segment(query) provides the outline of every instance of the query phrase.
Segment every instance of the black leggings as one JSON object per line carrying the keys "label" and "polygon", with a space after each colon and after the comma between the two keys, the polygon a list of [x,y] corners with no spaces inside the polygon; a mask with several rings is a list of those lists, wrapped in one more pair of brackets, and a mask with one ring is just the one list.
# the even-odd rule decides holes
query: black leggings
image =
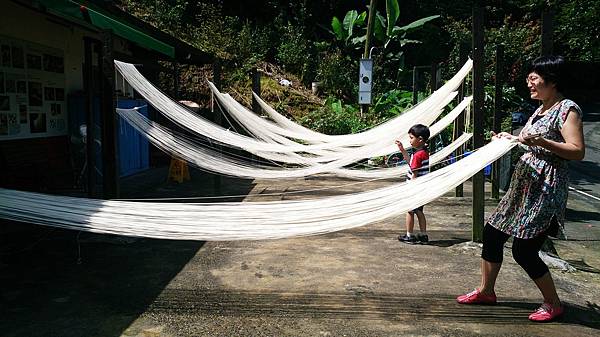
{"label": "black leggings", "polygon": [[[513,238],[512,252],[514,260],[525,270],[531,279],[537,279],[544,275],[549,271],[546,265],[541,259],[538,254],[548,235],[543,234],[539,236],[531,239]],[[497,263],[502,263],[503,257],[503,248],[510,235],[499,230],[486,223],[483,233],[483,248],[481,257],[488,262]]]}

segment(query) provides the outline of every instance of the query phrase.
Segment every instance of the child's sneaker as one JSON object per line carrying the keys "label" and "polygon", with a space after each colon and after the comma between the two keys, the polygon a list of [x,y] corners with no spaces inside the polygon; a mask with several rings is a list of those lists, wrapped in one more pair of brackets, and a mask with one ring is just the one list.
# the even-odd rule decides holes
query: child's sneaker
{"label": "child's sneaker", "polygon": [[418,242],[416,236],[414,235],[409,236],[405,234],[406,235],[398,236],[398,240],[401,242],[412,244],[414,244]]}
{"label": "child's sneaker", "polygon": [[419,242],[419,243],[423,244],[427,244],[429,242],[428,235],[426,234],[417,234],[416,237]]}

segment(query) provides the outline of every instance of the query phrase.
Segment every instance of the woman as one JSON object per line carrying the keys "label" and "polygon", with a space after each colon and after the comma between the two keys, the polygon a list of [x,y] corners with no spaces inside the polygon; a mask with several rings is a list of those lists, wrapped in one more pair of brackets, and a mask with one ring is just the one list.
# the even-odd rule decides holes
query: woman
{"label": "woman", "polygon": [[[563,233],[563,226],[568,190],[568,160],[582,160],[585,153],[582,125],[582,111],[576,104],[562,95],[564,59],[559,56],[542,56],[533,61],[526,80],[532,99],[540,100],[542,104],[531,117],[522,130],[518,138],[526,151],[516,165],[509,189],[500,202],[496,210],[489,218],[484,228],[481,267],[482,278],[480,288],[470,293],[458,297],[457,301],[462,304],[496,304],[495,282],[501,266],[503,254],[503,246],[511,235],[513,238],[512,252],[515,260],[528,274],[540,290],[544,299],[543,304],[529,316],[530,320],[540,322],[551,321],[562,315],[564,309],[556,292],[555,286],[548,269],[538,254],[547,236],[555,236]],[[493,137],[513,138],[516,136],[503,132]]]}

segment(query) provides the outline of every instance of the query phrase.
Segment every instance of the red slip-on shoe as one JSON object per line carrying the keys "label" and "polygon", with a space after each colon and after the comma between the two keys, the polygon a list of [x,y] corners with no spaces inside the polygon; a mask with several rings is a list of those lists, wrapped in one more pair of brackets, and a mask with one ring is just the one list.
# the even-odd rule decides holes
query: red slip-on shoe
{"label": "red slip-on shoe", "polygon": [[496,304],[497,298],[495,294],[487,295],[481,294],[479,289],[475,289],[475,290],[467,294],[457,297],[457,302],[461,304]]}
{"label": "red slip-on shoe", "polygon": [[562,305],[555,307],[548,303],[543,303],[536,311],[529,315],[529,320],[536,322],[548,322],[552,321],[561,316],[564,312],[564,308]]}

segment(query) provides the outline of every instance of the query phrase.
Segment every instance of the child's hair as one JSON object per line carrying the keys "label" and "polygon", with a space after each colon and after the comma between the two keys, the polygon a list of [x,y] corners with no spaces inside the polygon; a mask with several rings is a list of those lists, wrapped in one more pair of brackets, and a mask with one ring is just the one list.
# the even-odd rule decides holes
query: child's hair
{"label": "child's hair", "polygon": [[420,124],[415,124],[417,125],[413,125],[409,130],[408,133],[413,135],[413,136],[422,138],[423,141],[427,141],[429,139],[430,135],[430,131],[428,127],[424,125]]}

